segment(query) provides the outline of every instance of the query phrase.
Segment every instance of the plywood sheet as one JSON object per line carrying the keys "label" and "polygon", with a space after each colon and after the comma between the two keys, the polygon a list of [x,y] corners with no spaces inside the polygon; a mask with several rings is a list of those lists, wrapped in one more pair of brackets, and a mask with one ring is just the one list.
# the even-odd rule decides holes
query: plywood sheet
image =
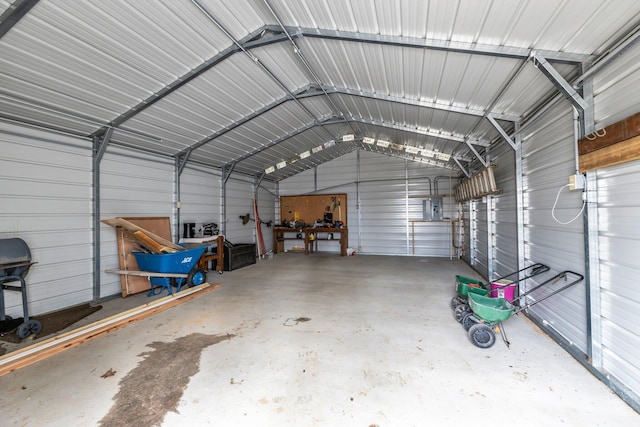
{"label": "plywood sheet", "polygon": [[[139,270],[137,263],[131,252],[140,249],[137,242],[133,240],[125,229],[121,228],[116,228],[120,270]],[[128,217],[123,219],[154,234],[171,243],[171,229],[169,217]],[[129,275],[120,275],[122,296],[124,297],[141,292],[148,292],[150,287],[149,279],[145,277]]]}

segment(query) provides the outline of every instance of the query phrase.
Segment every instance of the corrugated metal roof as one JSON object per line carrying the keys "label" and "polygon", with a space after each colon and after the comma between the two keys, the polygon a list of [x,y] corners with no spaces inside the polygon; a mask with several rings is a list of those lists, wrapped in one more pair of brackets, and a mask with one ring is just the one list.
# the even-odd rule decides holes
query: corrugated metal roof
{"label": "corrugated metal roof", "polygon": [[[508,132],[514,119],[524,119],[558,91],[530,57],[545,57],[568,83],[580,75],[580,65],[591,62],[640,25],[640,3],[635,0],[492,1],[354,0],[293,0],[89,1],[40,0],[26,3],[33,6],[24,17],[10,15],[19,3],[0,0],[0,79],[0,117],[88,136],[100,136],[109,125],[115,128],[110,143],[164,155],[185,157],[190,161],[217,168],[233,166],[236,171],[255,175],[273,167],[267,179],[279,180],[359,148],[392,156],[422,159],[416,149],[458,156],[465,159],[473,158],[465,139],[481,146],[501,138],[485,115],[492,114]],[[362,142],[365,137],[397,144],[388,148]],[[439,160],[440,166],[455,167],[453,160]],[[317,152],[301,160],[300,155],[315,148]],[[354,134],[353,141],[341,141],[348,134]],[[275,165],[284,161],[288,166],[278,169]],[[333,139],[336,145],[323,149]]]}

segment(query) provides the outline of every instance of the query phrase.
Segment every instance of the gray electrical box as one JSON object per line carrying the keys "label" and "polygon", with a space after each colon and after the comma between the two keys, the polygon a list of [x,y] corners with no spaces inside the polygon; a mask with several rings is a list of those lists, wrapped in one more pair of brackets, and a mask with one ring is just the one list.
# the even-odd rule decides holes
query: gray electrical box
{"label": "gray electrical box", "polygon": [[423,220],[443,220],[443,214],[442,210],[443,202],[443,197],[431,197],[423,200]]}

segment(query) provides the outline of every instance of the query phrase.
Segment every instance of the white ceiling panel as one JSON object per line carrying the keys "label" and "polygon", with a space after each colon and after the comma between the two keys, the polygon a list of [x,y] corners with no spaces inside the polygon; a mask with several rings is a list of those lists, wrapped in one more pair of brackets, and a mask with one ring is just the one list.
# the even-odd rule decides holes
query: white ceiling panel
{"label": "white ceiling panel", "polygon": [[[103,135],[109,125],[116,129],[110,143],[173,157],[190,152],[189,160],[217,168],[237,162],[235,170],[254,175],[282,160],[292,162],[267,177],[278,180],[363,146],[390,155],[398,154],[362,145],[361,136],[385,138],[396,143],[467,156],[470,150],[460,140],[491,142],[500,136],[484,115],[491,112],[509,132],[511,120],[526,118],[559,92],[531,59],[532,55],[544,57],[570,85],[580,73],[580,65],[594,60],[640,26],[640,3],[636,0],[295,0],[140,0],[86,1],[41,0],[0,37],[0,119],[29,123],[88,137]],[[302,160],[297,155],[353,132],[355,141],[338,143]],[[10,1],[0,0],[0,13],[11,14]]]}

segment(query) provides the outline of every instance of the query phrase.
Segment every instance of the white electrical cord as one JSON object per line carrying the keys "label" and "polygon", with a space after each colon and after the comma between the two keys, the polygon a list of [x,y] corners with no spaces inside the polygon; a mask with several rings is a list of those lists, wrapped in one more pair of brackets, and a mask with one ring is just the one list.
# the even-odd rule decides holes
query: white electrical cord
{"label": "white electrical cord", "polygon": [[586,204],[586,200],[583,200],[583,203],[581,208],[578,214],[573,218],[567,222],[563,222],[557,219],[555,215],[555,209],[559,199],[560,194],[564,188],[569,187],[570,187],[570,184],[567,184],[560,188],[560,189],[557,194],[554,204],[552,208],[552,216],[555,221],[562,225],[566,225],[571,223],[581,216],[581,215],[584,210]]}

